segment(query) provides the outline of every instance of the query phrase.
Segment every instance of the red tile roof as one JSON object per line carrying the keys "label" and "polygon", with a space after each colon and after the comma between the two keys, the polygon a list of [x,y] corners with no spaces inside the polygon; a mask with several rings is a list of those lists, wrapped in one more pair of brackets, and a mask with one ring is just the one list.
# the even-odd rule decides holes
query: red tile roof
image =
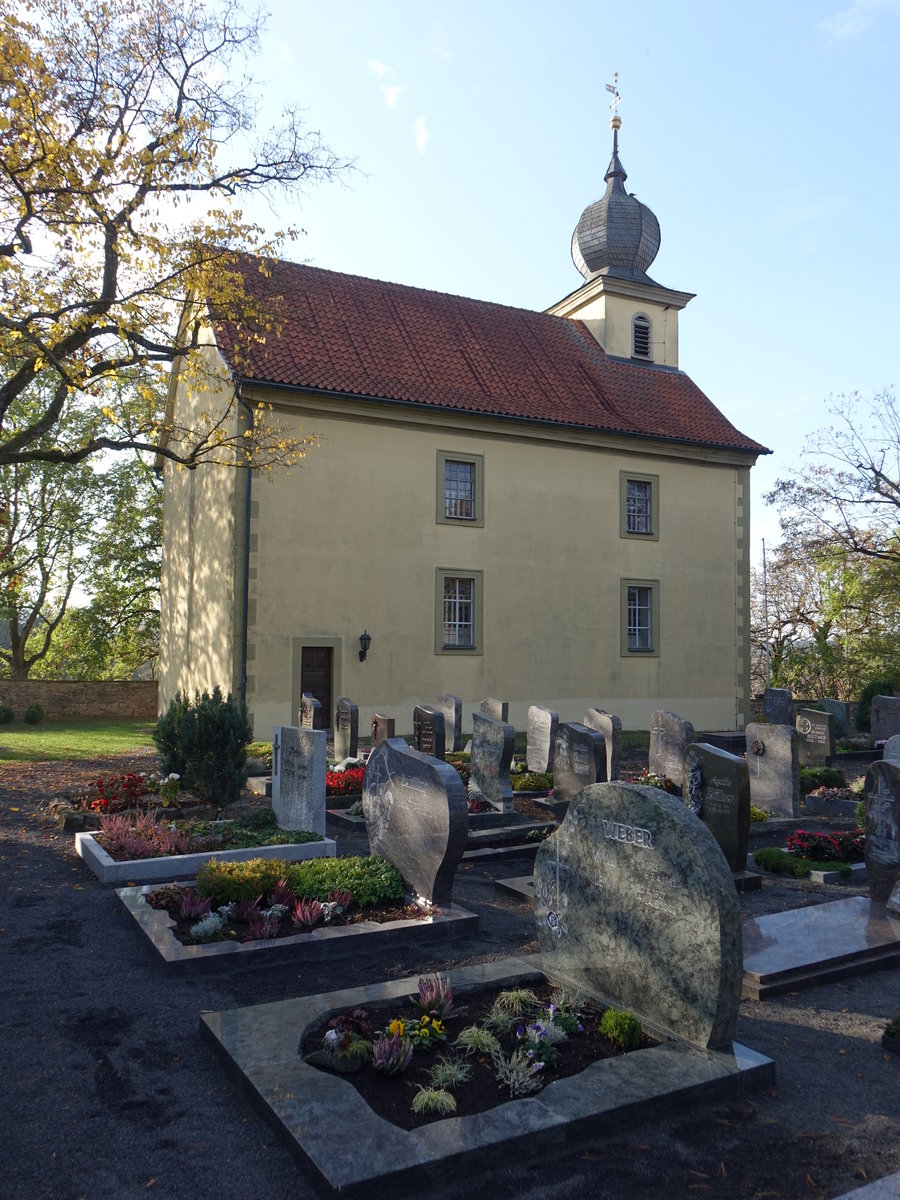
{"label": "red tile roof", "polygon": [[219,347],[230,366],[243,378],[255,382],[411,404],[415,406],[727,448],[752,454],[767,453],[767,449],[738,431],[683,372],[609,358],[581,321],[285,262],[267,262],[268,276],[259,271],[260,261],[246,255],[239,261],[247,291],[278,308],[281,336],[250,346],[235,325],[214,321]]}

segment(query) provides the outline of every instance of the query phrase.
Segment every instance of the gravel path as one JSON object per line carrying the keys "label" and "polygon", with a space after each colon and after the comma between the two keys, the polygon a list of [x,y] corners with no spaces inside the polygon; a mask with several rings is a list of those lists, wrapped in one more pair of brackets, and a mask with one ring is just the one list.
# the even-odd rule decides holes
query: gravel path
{"label": "gravel path", "polygon": [[[315,1195],[288,1153],[198,1037],[198,1013],[317,992],[369,979],[383,980],[536,949],[529,907],[495,890],[494,878],[528,872],[528,860],[462,867],[454,898],[480,914],[480,935],[425,956],[410,950],[310,967],[294,966],[204,976],[171,974],[139,937],[112,890],[102,888],[74,854],[73,839],[50,822],[40,802],[63,787],[126,767],[151,768],[151,752],[127,759],[34,767],[0,766],[0,963],[0,1025],[4,1050],[0,1105],[0,1199],[5,1200],[258,1200],[304,1200]],[[738,1040],[777,1060],[777,1088],[730,1107],[687,1108],[664,1120],[648,1117],[612,1137],[587,1139],[525,1163],[515,1155],[472,1180],[446,1171],[427,1190],[437,1200],[468,1196],[476,1185],[500,1198],[601,1196],[610,1200],[693,1197],[756,1198],[833,1197],[900,1169],[900,1058],[884,1053],[879,1040],[885,1022],[900,1006],[900,968],[761,1002],[742,1001]],[[742,910],[752,916],[854,894],[853,888],[824,889],[802,882],[767,881],[762,892],[742,897]],[[336,1123],[334,1138],[352,1138],[353,1130]],[[353,852],[352,840],[341,834],[341,851]]]}

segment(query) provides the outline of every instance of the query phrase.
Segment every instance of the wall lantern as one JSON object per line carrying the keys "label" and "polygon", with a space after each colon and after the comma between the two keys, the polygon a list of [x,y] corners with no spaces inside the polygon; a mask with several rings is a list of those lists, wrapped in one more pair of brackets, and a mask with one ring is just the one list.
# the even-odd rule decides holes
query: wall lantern
{"label": "wall lantern", "polygon": [[371,642],[371,636],[365,631],[359,638],[360,647],[359,654],[359,662],[365,662]]}

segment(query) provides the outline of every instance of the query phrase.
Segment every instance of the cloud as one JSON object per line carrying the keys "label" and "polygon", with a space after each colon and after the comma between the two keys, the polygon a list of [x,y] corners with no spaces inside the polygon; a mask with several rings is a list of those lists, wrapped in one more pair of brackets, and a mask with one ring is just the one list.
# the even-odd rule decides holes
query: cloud
{"label": "cloud", "polygon": [[417,147],[420,153],[424,154],[426,143],[430,136],[430,133],[427,127],[425,116],[419,116],[414,123],[414,134]]}
{"label": "cloud", "polygon": [[366,59],[362,59],[368,69],[377,79],[382,79],[393,70],[392,68],[376,60]]}
{"label": "cloud", "polygon": [[281,43],[279,47],[280,53],[283,58],[290,67],[294,67],[294,59],[290,49],[285,43]]}
{"label": "cloud", "polygon": [[395,108],[400,95],[406,88],[402,85],[389,85],[382,83],[381,89],[387,108]]}
{"label": "cloud", "polygon": [[818,23],[818,28],[831,41],[840,41],[857,36],[867,31],[879,18],[882,14],[900,15],[900,0],[853,0],[848,7]]}

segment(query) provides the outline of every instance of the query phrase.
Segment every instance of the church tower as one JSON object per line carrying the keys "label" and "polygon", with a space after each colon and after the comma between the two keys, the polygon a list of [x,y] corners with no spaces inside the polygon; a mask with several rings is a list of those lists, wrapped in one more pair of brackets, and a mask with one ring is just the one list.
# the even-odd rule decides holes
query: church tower
{"label": "church tower", "polygon": [[613,135],[612,154],[605,177],[606,190],[603,196],[584,210],[573,234],[571,250],[574,263],[586,281],[580,288],[547,310],[550,314],[582,320],[609,356],[645,363],[678,368],[678,313],[694,296],[656,283],[646,272],[657,254],[661,241],[659,223],[651,209],[625,190],[627,175],[618,155],[618,133],[622,123],[617,111],[620,96],[613,86],[607,85],[614,95],[611,127]]}

